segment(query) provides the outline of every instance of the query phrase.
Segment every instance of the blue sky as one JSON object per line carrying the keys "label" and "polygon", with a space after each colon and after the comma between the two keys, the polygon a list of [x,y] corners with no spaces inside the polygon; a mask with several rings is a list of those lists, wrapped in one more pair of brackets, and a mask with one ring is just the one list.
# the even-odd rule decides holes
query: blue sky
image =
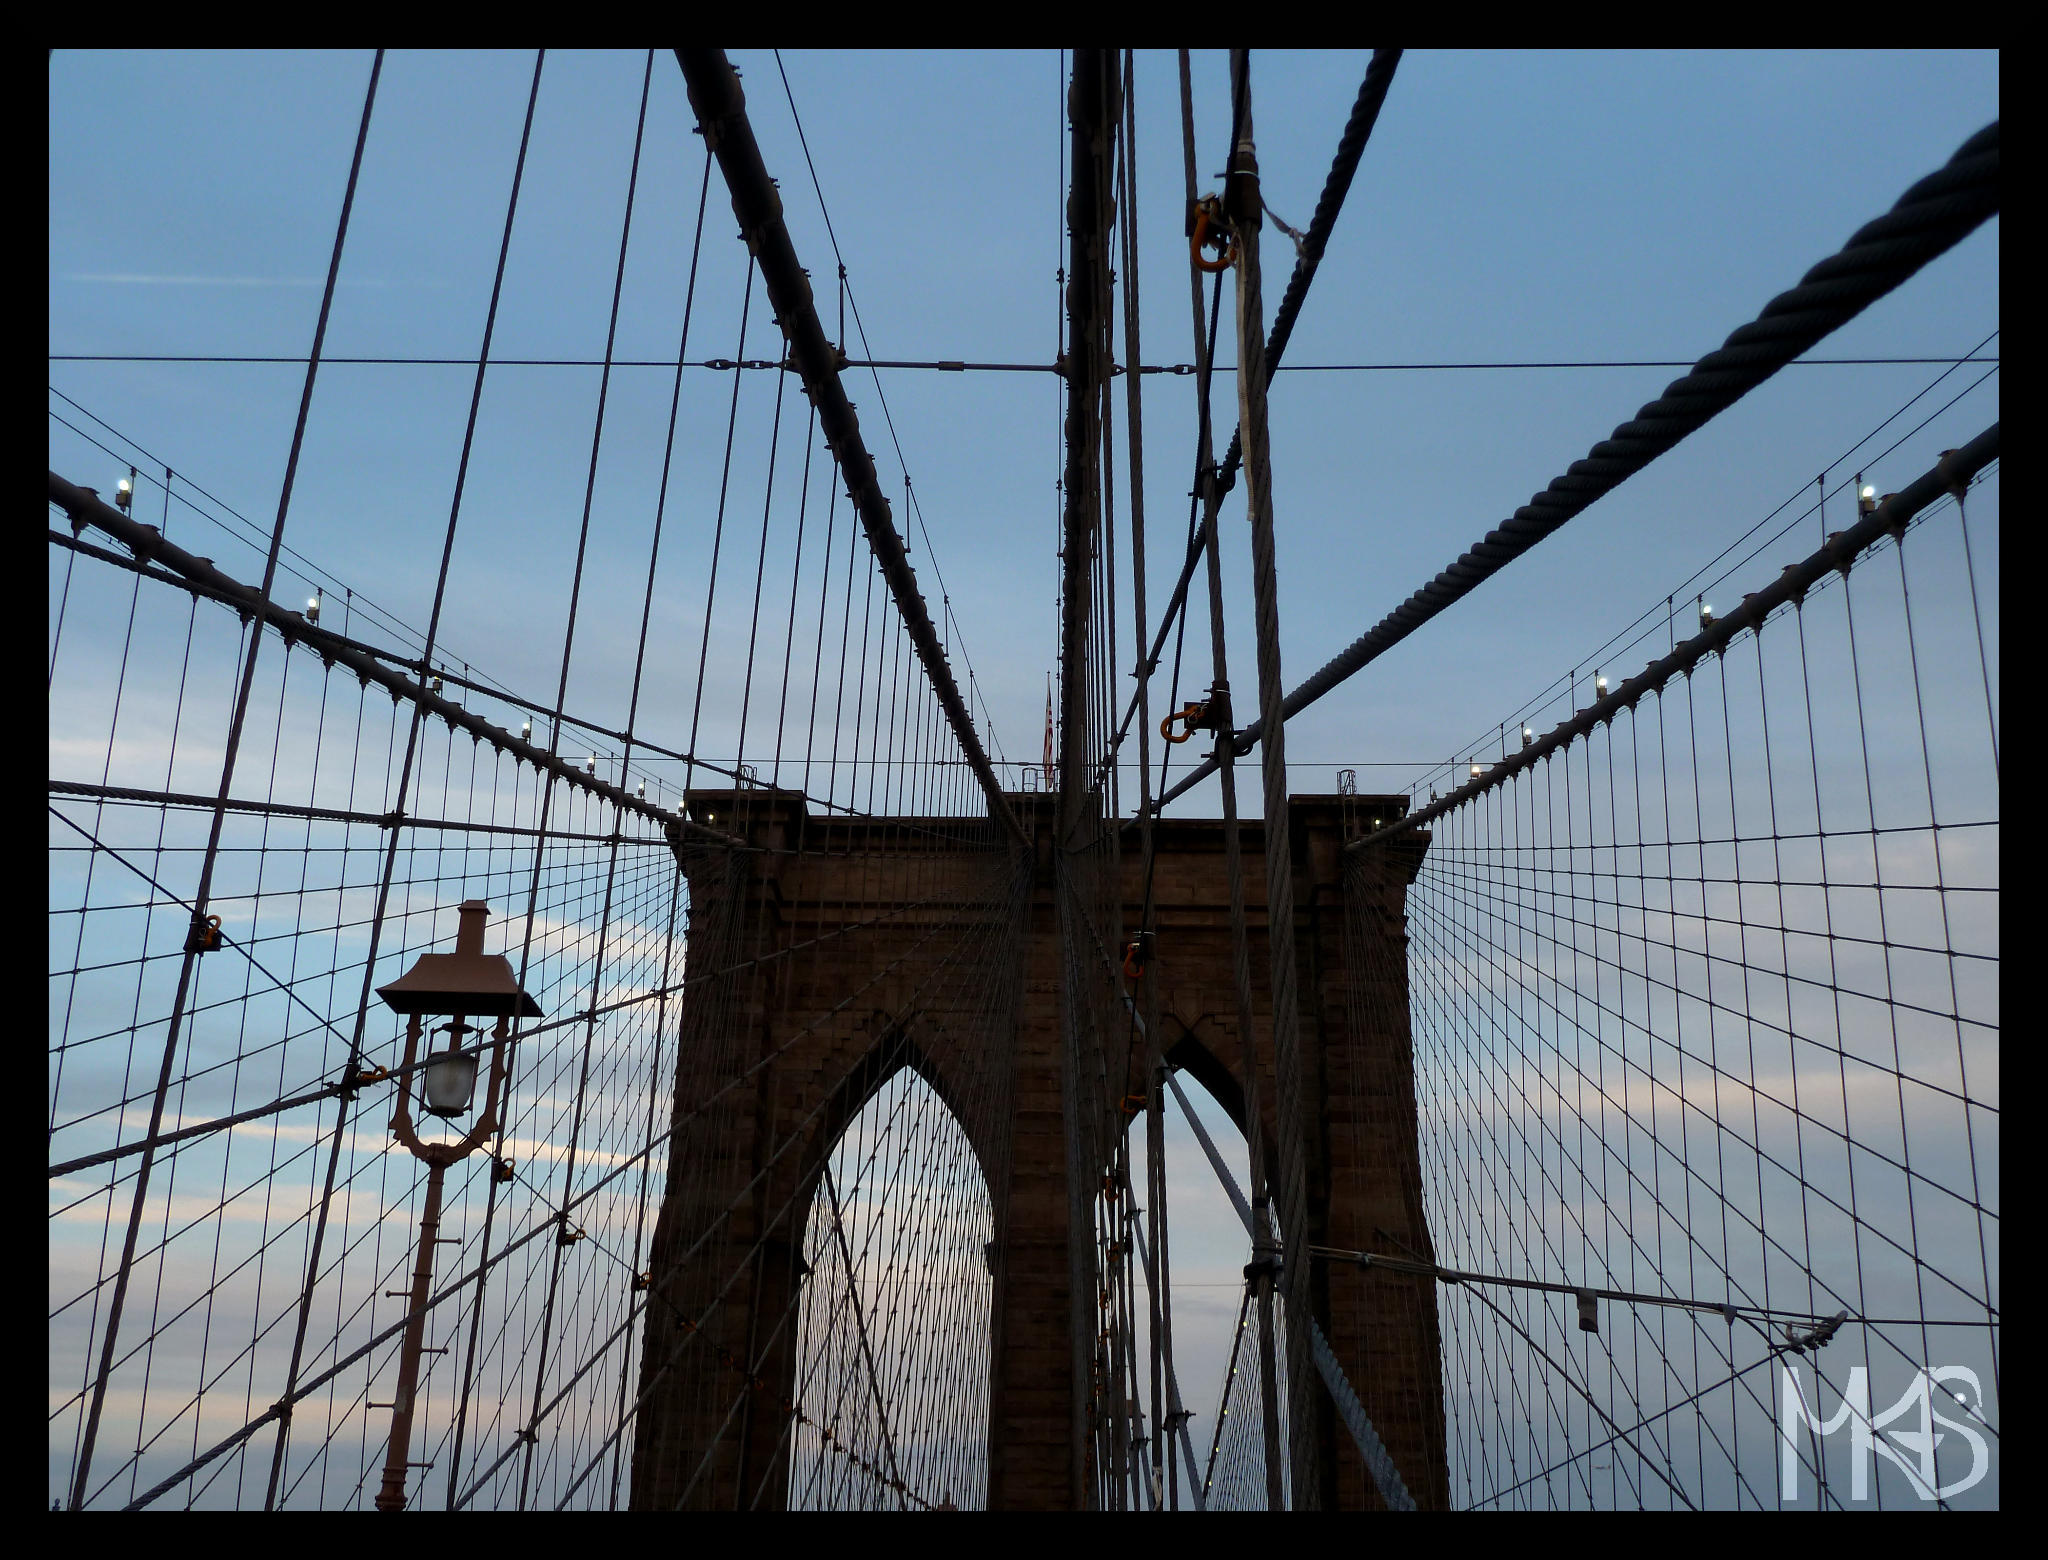
{"label": "blue sky", "polygon": [[[1289,354],[1293,363],[1693,359],[1998,114],[1996,55],[1434,55],[1405,59]],[[305,354],[367,71],[367,55],[58,56],[52,63],[50,351]],[[1818,474],[1940,370],[1862,366],[1789,369],[1490,585],[1470,604],[1302,718],[1290,745],[1305,790],[1330,788],[1327,761],[1447,758]],[[1048,362],[1057,346],[1059,103],[1054,55],[784,56],[873,355]],[[1298,681],[1675,377],[1658,369],[1283,374],[1272,400],[1286,680]],[[388,60],[327,350],[331,356],[475,354],[531,57],[395,54]],[[969,659],[1006,753],[1034,755],[1055,642],[1057,391],[1051,376],[891,372],[882,387]],[[462,368],[335,367],[322,374],[288,540],[413,623],[423,620],[470,378]],[[560,619],[555,573],[572,547],[599,374],[586,368],[504,368],[489,384],[445,642],[515,688],[546,683],[551,633],[506,632],[505,620]],[[549,57],[495,355],[601,356],[642,57],[566,53]],[[273,514],[300,374],[292,366],[56,364],[51,382],[250,516]],[[672,356],[701,156],[677,71],[658,60],[619,326],[619,357]],[[1260,55],[1254,75],[1261,164],[1273,209],[1305,225],[1364,63],[1359,51]],[[595,605],[633,621],[669,386],[662,369],[615,373],[596,512]],[[1138,80],[1144,357],[1164,364],[1192,358],[1181,248],[1178,104],[1170,53],[1141,55]],[[1997,328],[1996,221],[1822,346],[1823,356],[1962,356]],[[829,319],[831,254],[772,56],[738,51],[754,121]],[[1192,442],[1191,379],[1147,379],[1148,504],[1160,595],[1184,518]],[[735,356],[741,254],[715,181],[691,356]],[[1901,481],[1996,416],[1996,377],[1871,475]],[[683,459],[716,455],[726,381],[702,370],[685,379]],[[1222,56],[1201,55],[1195,79],[1200,171],[1221,160]],[[599,639],[581,656],[569,703],[595,714],[622,696],[608,670],[629,647]],[[774,393],[765,374],[743,386],[740,437],[757,488]],[[655,633],[693,639],[685,532]],[[888,486],[901,471],[871,382],[853,390]],[[107,462],[53,427],[53,463],[86,481]],[[1248,575],[1243,528],[1229,528],[1226,578]],[[688,674],[654,687],[656,731]],[[1269,232],[1274,297],[1289,250]]]}
{"label": "blue sky", "polygon": [[[1404,59],[1288,354],[1290,364],[1680,360],[1708,351],[1999,113],[1996,53],[1410,54]],[[305,355],[369,68],[369,54],[57,54],[50,63],[49,353]],[[1831,466],[1944,371],[1940,365],[1792,366],[1290,727],[1295,789],[1332,790],[1338,765],[1360,765],[1362,789],[1398,789],[1523,709],[1762,517],[1858,469],[1894,489],[1998,417],[1998,376],[1962,368],[1860,454]],[[872,356],[1049,363],[1060,347],[1062,95],[1056,54],[785,53],[783,62]],[[1658,393],[1678,368],[1285,372],[1271,396],[1284,659],[1291,687]],[[910,546],[936,610],[942,585],[1001,750],[1035,759],[1056,638],[1060,393],[1052,375],[885,372],[850,386],[887,490],[915,480]],[[475,356],[532,67],[531,55],[395,53],[387,59],[326,349],[329,356]],[[450,656],[529,696],[551,697],[600,374],[595,368],[504,366],[489,377],[442,638]],[[463,366],[330,365],[320,376],[286,542],[319,567],[279,587],[286,600],[320,580],[365,593],[414,628],[425,623],[472,376]],[[644,55],[565,52],[548,56],[494,357],[602,356]],[[303,369],[291,364],[50,363],[50,386],[265,528],[275,512]],[[622,723],[672,376],[662,368],[620,368],[612,379],[570,709]],[[673,59],[657,55],[618,324],[618,358],[674,356],[703,156]],[[729,377],[685,374],[672,537],[664,545],[641,729],[684,745]],[[1816,357],[1951,357],[2000,351],[1996,220],[1821,346]],[[1143,52],[1137,82],[1144,362],[1191,361],[1174,57]],[[1272,209],[1305,227],[1367,53],[1258,53],[1253,78],[1260,162]],[[832,246],[772,54],[738,50],[754,124],[829,328],[836,323]],[[1177,564],[1193,448],[1192,379],[1144,379],[1154,610]],[[764,311],[738,336],[744,258],[714,172],[689,358],[773,356]],[[1213,1182],[1176,1133],[1175,1196],[1204,1209],[1211,1237],[1175,1237],[1184,1282],[1233,1284],[1241,1254]],[[758,527],[777,375],[742,376],[732,512]],[[703,752],[732,756],[744,630],[721,595]],[[1250,689],[1249,561],[1241,498],[1224,511],[1233,666]],[[1224,55],[1195,58],[1198,167],[1209,189],[1225,151]],[[52,420],[51,468],[107,491],[127,465]],[[1182,1347],[1219,1356],[1234,1286],[1185,1298]],[[178,509],[169,533],[250,580],[261,554]],[[1720,589],[1730,599],[1812,548],[1822,526],[1811,519]],[[785,453],[770,555],[787,546],[798,465]],[[1183,691],[1207,685],[1208,654],[1198,597]],[[1206,1415],[1215,1372],[1186,1357],[1182,1387]],[[1267,299],[1278,300],[1291,251],[1269,228]],[[1997,486],[1981,502],[1996,582]],[[1967,390],[1882,461],[1873,454]],[[146,484],[138,515],[161,522],[161,496]],[[1128,573],[1117,584],[1129,664]],[[1208,787],[1181,810],[1213,811]]]}

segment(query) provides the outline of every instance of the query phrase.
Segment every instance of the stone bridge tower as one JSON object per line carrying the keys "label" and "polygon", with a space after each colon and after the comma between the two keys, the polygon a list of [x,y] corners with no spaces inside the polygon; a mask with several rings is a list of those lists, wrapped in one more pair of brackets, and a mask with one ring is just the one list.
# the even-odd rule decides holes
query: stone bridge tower
{"label": "stone bridge tower", "polygon": [[[692,902],[675,1135],[651,1264],[632,1468],[634,1508],[779,1509],[789,1490],[788,1404],[796,1398],[797,1328],[773,1322],[794,1313],[806,1222],[823,1167],[845,1126],[897,1069],[914,1067],[960,1120],[995,1204],[987,1474],[990,1509],[1071,1509],[1084,1503],[1087,1404],[1076,1401],[1062,1036],[1061,956],[1053,855],[1054,796],[1012,794],[1033,846],[1008,846],[979,819],[819,818],[789,792],[692,792],[689,815],[706,829],[673,831]],[[1405,968],[1405,895],[1428,841],[1347,857],[1344,840],[1406,805],[1403,797],[1301,796],[1291,800],[1305,1080],[1309,1242],[1342,1248],[1432,1254],[1422,1209]],[[1448,1500],[1437,1309],[1431,1281],[1318,1262],[1312,1290],[1319,1321],[1419,1506]],[[1221,823],[1167,819],[1155,826],[1157,962],[1163,1051],[1245,1125]],[[1241,826],[1266,1144],[1274,1143],[1261,825]],[[1364,1510],[1379,1501],[1343,1426],[1317,1404],[1323,1503]],[[1135,850],[1122,861],[1125,923],[1134,922],[1142,888]],[[763,1378],[735,1409],[732,1372],[744,1357]]]}

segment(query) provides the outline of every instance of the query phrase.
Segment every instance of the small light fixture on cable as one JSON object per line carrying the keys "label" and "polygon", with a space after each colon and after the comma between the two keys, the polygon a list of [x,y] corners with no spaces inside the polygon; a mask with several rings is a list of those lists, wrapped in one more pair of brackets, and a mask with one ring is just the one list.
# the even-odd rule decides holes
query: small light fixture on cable
{"label": "small light fixture on cable", "polygon": [[1469,778],[1476,779],[1480,778],[1483,772],[1482,767],[1476,760],[1469,763]]}
{"label": "small light fixture on cable", "polygon": [[1521,744],[1524,749],[1530,747],[1534,741],[1532,728],[1525,724],[1522,729]]}
{"label": "small light fixture on cable", "polygon": [[635,795],[637,800],[644,800],[646,795],[646,783],[642,779],[637,785]]}
{"label": "small light fixture on cable", "polygon": [[441,696],[443,692],[443,682],[441,677],[437,675],[431,679],[430,692],[436,696]]}
{"label": "small light fixture on cable", "polygon": [[125,513],[131,511],[133,500],[133,484],[136,473],[134,468],[130,468],[129,476],[120,480],[117,484],[115,498],[116,507]]}
{"label": "small light fixture on cable", "polygon": [[1701,629],[1706,629],[1712,627],[1715,621],[1714,609],[1711,604],[1706,603],[1702,597],[1699,603],[1699,621]]}
{"label": "small light fixture on cable", "polygon": [[1594,680],[1594,690],[1597,698],[1603,698],[1607,696],[1609,689],[1608,679],[1596,669]]}
{"label": "small light fixture on cable", "polygon": [[318,625],[321,607],[321,599],[319,595],[315,594],[307,600],[304,614],[310,624]]}
{"label": "small light fixture on cable", "polygon": [[522,741],[530,741],[532,736],[532,722],[530,718],[522,722],[521,737]]}
{"label": "small light fixture on cable", "polygon": [[588,758],[586,764],[586,773],[595,775],[597,768],[597,756],[593,753]]}
{"label": "small light fixture on cable", "polygon": [[[1860,515],[1870,515],[1878,506],[1878,495],[1874,485],[1859,485],[1858,496],[1858,510]],[[1857,483],[1861,484],[1861,474],[1859,474]]]}

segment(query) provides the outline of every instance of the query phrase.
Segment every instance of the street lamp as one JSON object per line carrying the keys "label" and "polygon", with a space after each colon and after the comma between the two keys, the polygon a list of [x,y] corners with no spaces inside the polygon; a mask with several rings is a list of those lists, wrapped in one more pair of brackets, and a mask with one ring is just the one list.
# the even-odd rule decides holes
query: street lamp
{"label": "street lamp", "polygon": [[[446,1167],[463,1159],[497,1130],[506,1087],[506,1053],[511,1019],[540,1017],[542,1010],[520,986],[506,957],[483,953],[484,926],[490,912],[487,903],[474,899],[460,905],[456,950],[450,954],[422,954],[404,976],[377,991],[387,1005],[408,1019],[391,1129],[403,1147],[430,1167],[419,1224],[419,1238],[383,1483],[374,1505],[381,1511],[405,1510],[410,1434]],[[470,1110],[483,1051],[491,1051],[491,1070],[481,1114],[468,1134],[454,1142],[423,1142],[415,1131],[410,1104],[425,1017],[447,1017],[433,1032],[448,1034],[446,1049],[430,1052],[418,1073],[425,1112],[449,1120],[458,1119]],[[482,1027],[466,1022],[471,1016],[495,1018],[488,1043],[466,1049],[462,1040]]]}

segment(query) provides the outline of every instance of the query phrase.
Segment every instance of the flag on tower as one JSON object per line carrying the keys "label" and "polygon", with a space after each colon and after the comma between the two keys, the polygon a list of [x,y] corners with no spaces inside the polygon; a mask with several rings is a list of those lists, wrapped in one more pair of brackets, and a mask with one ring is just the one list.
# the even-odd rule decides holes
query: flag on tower
{"label": "flag on tower", "polygon": [[1054,789],[1054,732],[1051,681],[1048,672],[1046,712],[1044,735],[1043,764],[1045,790],[1049,792]]}

